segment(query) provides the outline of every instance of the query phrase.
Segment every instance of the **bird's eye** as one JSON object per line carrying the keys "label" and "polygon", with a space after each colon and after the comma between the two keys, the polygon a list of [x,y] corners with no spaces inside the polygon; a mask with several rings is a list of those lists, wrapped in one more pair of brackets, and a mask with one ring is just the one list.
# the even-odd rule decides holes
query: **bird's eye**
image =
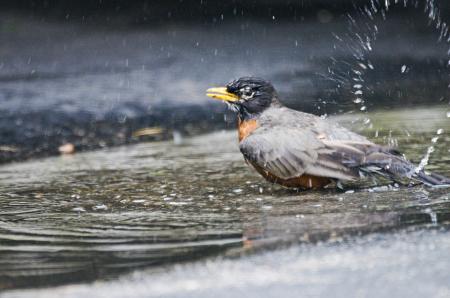
{"label": "bird's eye", "polygon": [[240,89],[241,96],[242,98],[247,100],[253,97],[254,93],[251,89],[251,88],[247,86],[245,87]]}

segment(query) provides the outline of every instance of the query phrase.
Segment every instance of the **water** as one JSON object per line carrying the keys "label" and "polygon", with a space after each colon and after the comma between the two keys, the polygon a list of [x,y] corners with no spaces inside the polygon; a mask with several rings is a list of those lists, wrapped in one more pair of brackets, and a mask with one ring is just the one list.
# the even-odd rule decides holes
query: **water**
{"label": "water", "polygon": [[[3,45],[6,56],[1,66],[3,125],[8,128],[2,137],[0,152],[6,152],[6,160],[16,153],[21,158],[35,151],[46,153],[56,152],[62,134],[81,148],[104,147],[108,142],[122,144],[149,134],[174,140],[166,142],[155,142],[0,166],[0,289],[5,297],[153,296],[191,297],[214,296],[295,296],[299,294],[346,297],[355,289],[360,296],[449,296],[448,229],[450,216],[449,189],[384,185],[368,188],[297,192],[269,184],[246,166],[238,150],[236,132],[218,132],[192,138],[184,135],[188,132],[210,131],[213,125],[223,127],[222,112],[203,96],[203,90],[213,83],[218,84],[241,75],[253,74],[271,79],[288,105],[325,115],[339,113],[337,120],[381,144],[395,145],[420,167],[450,176],[448,81],[448,28],[433,1],[373,1],[340,19],[326,11],[321,11],[317,21],[271,25],[244,20],[207,28],[198,25],[117,31],[87,29],[73,24],[57,26],[48,23],[11,21],[17,31],[0,32],[10,43]],[[414,13],[396,16],[391,12],[404,7]],[[251,48],[243,52],[242,44],[252,44]],[[34,42],[34,47],[20,46],[25,42]]]}
{"label": "water", "polygon": [[[345,14],[347,29],[342,32],[332,32],[335,40],[333,53],[326,77],[337,85],[336,92],[324,96],[324,103],[327,104],[337,97],[343,101],[351,99],[354,104],[351,109],[364,112],[381,101],[386,100],[386,105],[404,105],[418,100],[422,102],[425,98],[434,103],[448,101],[448,71],[447,67],[449,59],[450,40],[448,26],[441,14],[440,4],[433,0],[421,1],[414,0],[390,1],[370,0],[355,4],[355,9]],[[433,39],[434,50],[439,53],[436,60],[424,62],[429,56],[423,59],[417,59],[417,44],[422,42],[407,38],[397,44],[392,38],[400,28],[408,28],[422,32],[428,31],[427,37]],[[414,12],[414,20],[408,17],[398,18],[394,14],[407,9]],[[367,116],[361,119],[363,125],[370,126],[370,120]],[[435,78],[422,80],[418,78],[426,74]],[[432,63],[433,67],[425,66]],[[420,25],[423,20],[426,24]]]}
{"label": "water", "polygon": [[356,295],[363,297],[448,297],[450,293],[448,282],[448,251],[450,247],[448,232],[429,229],[420,231],[408,231],[391,234],[374,234],[356,239],[319,245],[299,245],[286,249],[267,252],[236,259],[217,258],[196,263],[175,266],[165,271],[143,271],[109,282],[62,287],[49,291],[45,290],[10,293],[4,297],[79,297],[85,295],[93,297],[254,297],[352,297]]}
{"label": "water", "polygon": [[[110,279],[139,268],[159,268],[163,271],[171,263],[209,257],[236,257],[243,253],[257,252],[302,243],[313,245],[319,242],[334,243],[342,241],[356,241],[362,235],[378,232],[390,234],[408,227],[420,231],[417,235],[429,239],[427,227],[446,230],[450,214],[449,189],[379,187],[370,189],[355,189],[345,192],[335,190],[298,192],[284,189],[266,182],[245,165],[237,146],[236,132],[219,132],[192,138],[185,138],[179,146],[169,142],[155,142],[6,165],[0,166],[0,288],[5,289],[59,285],[70,283]],[[401,150],[411,159],[419,162],[430,138],[439,129],[443,129],[427,168],[450,176],[449,140],[450,124],[446,116],[446,105],[432,108],[409,109],[369,113],[374,127],[353,127],[380,143],[389,143],[394,137]],[[352,120],[362,115],[347,114],[336,118],[345,125],[351,127]],[[412,260],[408,262],[408,269],[415,270],[421,264]],[[145,279],[132,283],[147,284]],[[326,267],[319,266],[317,270],[328,271]],[[154,272],[141,274],[150,278]],[[234,261],[240,266],[241,257]],[[375,239],[375,245],[384,245]],[[284,255],[283,249],[275,253]],[[311,247],[311,255],[318,257],[314,252]]]}

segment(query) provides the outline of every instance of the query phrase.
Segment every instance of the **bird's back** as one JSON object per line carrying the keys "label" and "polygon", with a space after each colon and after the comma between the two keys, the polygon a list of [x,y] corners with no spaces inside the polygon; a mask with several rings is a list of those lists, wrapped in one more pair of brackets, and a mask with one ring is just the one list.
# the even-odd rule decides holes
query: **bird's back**
{"label": "bird's back", "polygon": [[345,128],[329,119],[324,119],[315,115],[294,110],[283,106],[279,107],[278,106],[269,108],[262,113],[258,120],[258,124],[263,130],[282,129],[295,129],[299,136],[303,134],[308,138],[312,134],[318,138],[323,140],[338,141],[349,141],[365,143],[371,143],[368,139]]}

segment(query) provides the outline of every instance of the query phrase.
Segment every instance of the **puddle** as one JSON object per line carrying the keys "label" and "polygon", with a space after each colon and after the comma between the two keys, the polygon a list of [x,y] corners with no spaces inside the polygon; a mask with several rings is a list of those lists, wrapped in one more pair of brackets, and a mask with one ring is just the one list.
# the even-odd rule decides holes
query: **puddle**
{"label": "puddle", "polygon": [[[391,233],[407,227],[420,230],[425,227],[445,228],[450,218],[449,190],[418,187],[400,189],[383,187],[342,192],[333,190],[297,192],[269,184],[252,171],[244,162],[237,146],[236,132],[228,131],[183,139],[177,146],[170,142],[145,143],[79,154],[4,165],[0,169],[0,288],[5,289],[57,285],[114,278],[121,274],[140,268],[166,268],[158,266],[213,256],[236,256],[242,253],[277,248],[296,243],[334,242],[377,232]],[[395,141],[408,158],[416,162],[421,160],[437,130],[442,129],[427,168],[450,176],[449,140],[450,124],[446,116],[447,106],[407,110],[388,111],[361,115],[372,120],[373,127],[359,126],[360,131],[378,142],[388,144]],[[336,118],[348,127],[358,115],[344,115]]]}
{"label": "puddle", "polygon": [[313,297],[351,297],[357,293],[362,297],[386,297],[390,296],[407,297],[448,297],[450,290],[448,283],[448,270],[450,263],[447,256],[450,248],[449,233],[429,229],[420,231],[408,231],[391,234],[374,234],[345,242],[316,245],[300,245],[237,259],[223,259],[219,258],[191,264],[175,266],[166,271],[143,271],[109,282],[100,282],[88,285],[80,285],[66,286],[49,290],[34,290],[10,292],[4,297],[78,297],[86,295],[90,297],[175,297]]}

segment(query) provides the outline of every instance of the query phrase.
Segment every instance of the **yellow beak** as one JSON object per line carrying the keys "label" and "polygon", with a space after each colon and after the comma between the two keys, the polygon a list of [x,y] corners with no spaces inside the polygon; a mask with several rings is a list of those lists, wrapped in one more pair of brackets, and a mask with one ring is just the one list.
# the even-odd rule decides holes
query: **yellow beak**
{"label": "yellow beak", "polygon": [[211,88],[206,91],[207,93],[205,94],[209,97],[216,99],[230,102],[234,102],[239,100],[239,98],[237,95],[227,92],[227,88],[225,87],[217,87],[215,88]]}

